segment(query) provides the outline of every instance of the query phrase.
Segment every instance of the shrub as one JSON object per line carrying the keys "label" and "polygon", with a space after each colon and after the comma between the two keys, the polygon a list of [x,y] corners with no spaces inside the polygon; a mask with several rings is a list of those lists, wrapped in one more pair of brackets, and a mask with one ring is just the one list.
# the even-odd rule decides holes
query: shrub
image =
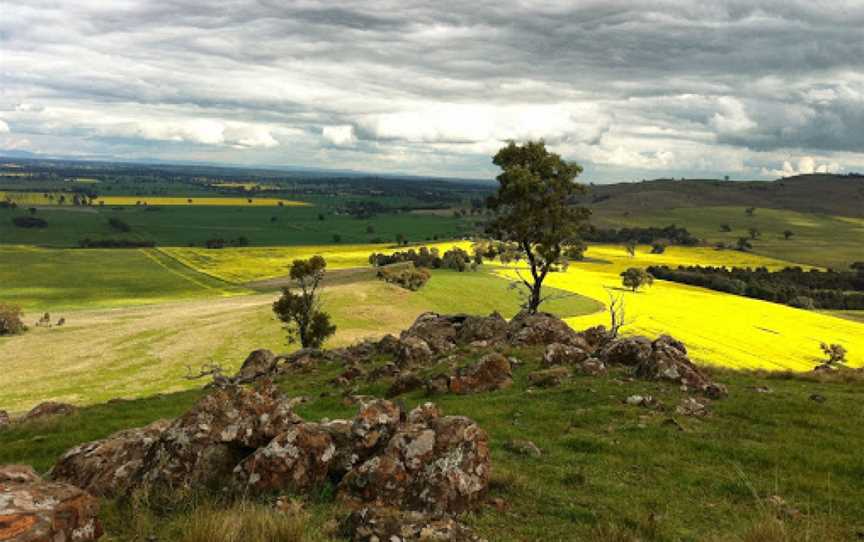
{"label": "shrub", "polygon": [[47,222],[43,219],[38,217],[32,216],[20,216],[11,219],[15,226],[23,228],[43,228],[47,227]]}
{"label": "shrub", "polygon": [[644,269],[641,268],[631,267],[621,273],[622,281],[622,285],[630,289],[635,293],[641,286],[648,286],[652,285],[654,279],[652,275]]}
{"label": "shrub", "polygon": [[816,308],[814,301],[811,297],[800,295],[790,300],[788,304],[793,307],[802,309],[813,310]]}
{"label": "shrub", "polygon": [[471,259],[468,253],[465,250],[458,248],[453,248],[445,252],[441,261],[441,267],[447,269],[452,269],[461,272],[466,270]]}
{"label": "shrub", "polygon": [[117,218],[110,218],[108,221],[109,225],[115,230],[121,232],[131,232],[131,227],[127,223]]}
{"label": "shrub", "polygon": [[5,335],[13,335],[21,333],[26,330],[26,326],[23,324],[21,308],[15,305],[5,304],[0,304],[0,336]]}
{"label": "shrub", "polygon": [[412,262],[406,262],[379,268],[377,276],[386,282],[394,284],[406,289],[413,291],[419,290],[428,281],[431,276],[429,270],[422,268],[416,268]]}

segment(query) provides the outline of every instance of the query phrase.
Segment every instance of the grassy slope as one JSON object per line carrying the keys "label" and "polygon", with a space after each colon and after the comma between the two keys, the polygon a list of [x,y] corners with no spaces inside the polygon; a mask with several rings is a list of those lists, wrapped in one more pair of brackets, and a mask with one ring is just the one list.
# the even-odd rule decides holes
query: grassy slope
{"label": "grassy slope", "polygon": [[[15,411],[24,410],[43,400],[52,399],[91,404],[117,397],[139,397],[151,394],[181,390],[201,384],[184,378],[188,365],[196,369],[212,359],[233,374],[251,350],[265,347],[279,352],[288,349],[282,330],[272,314],[270,306],[275,297],[273,293],[169,303],[159,305],[107,310],[88,310],[64,313],[68,323],[60,328],[34,328],[20,336],[0,339],[0,357],[3,361],[3,386],[0,390],[0,408]],[[427,310],[484,314],[497,310],[510,317],[518,310],[518,298],[509,290],[507,281],[486,273],[463,273],[436,270],[430,282],[420,292],[410,292],[374,279],[329,287],[324,292],[325,309],[331,312],[339,329],[329,346],[345,345],[358,340],[404,329],[421,313]],[[550,306],[564,316],[589,313],[602,308],[598,303],[580,297],[571,297]],[[483,295],[466,296],[465,291],[479,292]]]}
{"label": "grassy slope", "polygon": [[[658,210],[646,209],[611,212],[596,211],[594,222],[606,226],[662,226],[673,224],[685,227],[695,235],[712,243],[723,242],[733,245],[739,237],[748,237],[748,229],[753,227],[763,232],[760,239],[753,241],[754,252],[789,261],[846,270],[851,262],[864,259],[864,219],[802,213],[772,209],[757,209],[754,217],[747,217],[743,207],[684,207],[673,209]],[[788,229],[795,233],[789,241],[783,239],[783,231]],[[720,232],[720,224],[729,224],[732,232]]]}
{"label": "grassy slope", "polygon": [[[788,263],[735,251],[671,248],[663,255],[650,255],[647,247],[640,247],[635,258],[630,258],[620,247],[591,247],[586,255],[601,261],[573,264],[567,273],[555,273],[547,279],[550,286],[575,292],[594,299],[608,300],[607,288],[619,288],[612,293],[624,296],[630,332],[654,335],[669,333],[685,342],[695,358],[704,363],[736,368],[750,368],[810,370],[821,357],[820,342],[841,343],[848,349],[850,362],[856,366],[864,365],[864,324],[822,313],[791,308],[787,306],[665,281],[656,281],[652,287],[634,294],[620,288],[620,272],[629,266],[644,267],[663,264],[673,266],[685,264],[756,266],[779,267]],[[608,323],[608,316],[603,313],[590,316],[568,319],[568,323],[578,329],[601,323]]]}
{"label": "grassy slope", "polygon": [[245,290],[197,272],[154,250],[146,249],[99,250],[59,250],[20,246],[0,246],[0,301],[19,304],[32,316],[37,312],[65,310],[76,308],[112,307],[158,303],[174,300],[231,295]]}
{"label": "grassy slope", "polygon": [[[516,370],[516,383],[511,389],[472,396],[441,396],[434,398],[447,414],[471,416],[491,434],[493,465],[491,495],[508,503],[505,512],[487,507],[465,519],[484,536],[495,541],[525,540],[658,541],[686,540],[773,541],[754,528],[780,512],[767,501],[774,494],[802,513],[799,519],[787,521],[785,528],[798,534],[785,540],[851,540],[862,526],[860,485],[864,464],[858,451],[864,444],[864,432],[859,422],[861,383],[818,383],[725,372],[715,376],[730,387],[730,397],[712,404],[713,415],[703,420],[677,417],[685,432],[665,423],[683,395],[675,386],[629,380],[615,372],[606,377],[578,376],[561,388],[535,391],[526,387],[526,374],[538,367],[539,351],[514,352],[528,364]],[[46,470],[63,451],[80,442],[102,437],[113,431],[180,414],[192,404],[200,392],[190,392],[90,407],[70,418],[0,431],[0,463],[21,462]],[[305,419],[351,417],[356,409],[344,405],[337,394],[319,397],[339,368],[326,366],[280,383],[290,396],[306,395],[315,399],[299,408]],[[132,521],[147,512],[108,505],[108,540],[145,540],[151,533],[166,541],[177,525],[187,520],[183,513],[168,513],[148,522]],[[316,513],[308,526],[308,540],[327,539],[317,533],[322,522],[342,514],[327,496],[316,498],[306,506]],[[533,440],[544,452],[540,458],[529,458],[508,451],[505,443],[514,438]],[[665,409],[655,412],[621,403],[630,394],[649,394],[661,399]],[[426,400],[419,391],[403,397],[408,408]],[[386,384],[362,385],[359,393],[381,393]],[[807,398],[815,392],[828,398],[822,405]],[[772,393],[756,393],[755,386],[768,386]],[[474,356],[466,353],[458,358],[466,363]],[[155,531],[137,530],[135,525],[147,525]]]}

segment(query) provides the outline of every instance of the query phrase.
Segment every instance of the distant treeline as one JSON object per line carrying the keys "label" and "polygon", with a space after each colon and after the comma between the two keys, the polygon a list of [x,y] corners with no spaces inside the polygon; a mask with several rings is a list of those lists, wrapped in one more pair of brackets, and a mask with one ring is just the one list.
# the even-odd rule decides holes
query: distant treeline
{"label": "distant treeline", "polygon": [[464,271],[472,264],[472,258],[465,250],[455,247],[445,252],[442,257],[437,248],[430,249],[424,246],[417,250],[411,249],[390,254],[372,253],[369,257],[369,263],[377,267],[385,266],[403,262],[412,262],[417,268],[436,268],[453,269],[459,271]]}
{"label": "distant treeline", "polygon": [[249,239],[244,236],[240,236],[234,239],[214,238],[206,240],[204,244],[205,248],[212,249],[221,249],[227,247],[245,247],[249,245]]}
{"label": "distant treeline", "polygon": [[48,226],[47,222],[43,219],[37,217],[31,216],[19,216],[11,219],[15,226],[25,228],[44,228]]}
{"label": "distant treeline", "polygon": [[841,310],[864,310],[864,270],[853,272],[805,270],[799,267],[788,267],[778,271],[770,271],[765,268],[737,268],[690,266],[680,266],[676,269],[665,266],[652,266],[647,269],[655,278],[708,288],[714,290],[785,304],[801,308],[811,308]]}
{"label": "distant treeline", "polygon": [[670,225],[663,228],[653,227],[642,228],[638,227],[616,229],[612,228],[598,228],[592,225],[584,229],[581,233],[582,239],[589,242],[618,244],[630,242],[635,242],[641,244],[652,244],[656,242],[664,242],[671,245],[694,246],[699,244],[700,240],[691,234],[686,228]]}
{"label": "distant treeline", "polygon": [[107,248],[111,249],[126,248],[152,248],[156,246],[155,241],[149,240],[106,239],[94,240],[86,238],[79,241],[79,248]]}

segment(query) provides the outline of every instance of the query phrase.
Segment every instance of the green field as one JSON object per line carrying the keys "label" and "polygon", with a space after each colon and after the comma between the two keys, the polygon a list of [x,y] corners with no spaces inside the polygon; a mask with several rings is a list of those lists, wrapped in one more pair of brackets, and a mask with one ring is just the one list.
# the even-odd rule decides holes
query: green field
{"label": "green field", "polygon": [[[748,237],[750,228],[757,228],[762,235],[752,242],[754,252],[788,261],[846,270],[852,262],[864,260],[864,219],[850,218],[772,209],[757,209],[752,217],[746,215],[743,207],[692,207],[659,210],[643,209],[609,212],[597,211],[593,220],[598,224],[608,227],[636,226],[643,227],[655,226],[661,227],[671,224],[686,227],[692,234],[711,243],[722,242],[733,247],[738,237]],[[732,228],[732,232],[720,232],[721,224],[727,224]],[[786,229],[795,233],[791,239],[785,240],[783,234]]]}

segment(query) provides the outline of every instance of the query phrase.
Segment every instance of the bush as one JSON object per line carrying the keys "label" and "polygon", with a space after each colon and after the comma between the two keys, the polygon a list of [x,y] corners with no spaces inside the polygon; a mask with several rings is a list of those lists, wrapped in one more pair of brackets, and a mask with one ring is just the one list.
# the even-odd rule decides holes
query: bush
{"label": "bush", "polygon": [[5,304],[0,304],[0,336],[7,335],[15,335],[21,333],[26,330],[26,326],[23,324],[21,308],[15,305]]}
{"label": "bush", "polygon": [[131,232],[131,227],[127,223],[117,218],[110,218],[108,221],[109,225],[114,229],[120,232]]}
{"label": "bush", "polygon": [[47,223],[44,219],[33,216],[21,216],[11,219],[15,226],[23,228],[43,228],[47,227]]}
{"label": "bush", "polygon": [[415,267],[413,263],[406,262],[379,268],[377,276],[386,282],[397,285],[403,288],[413,291],[419,290],[430,278],[431,274],[427,269]]}

